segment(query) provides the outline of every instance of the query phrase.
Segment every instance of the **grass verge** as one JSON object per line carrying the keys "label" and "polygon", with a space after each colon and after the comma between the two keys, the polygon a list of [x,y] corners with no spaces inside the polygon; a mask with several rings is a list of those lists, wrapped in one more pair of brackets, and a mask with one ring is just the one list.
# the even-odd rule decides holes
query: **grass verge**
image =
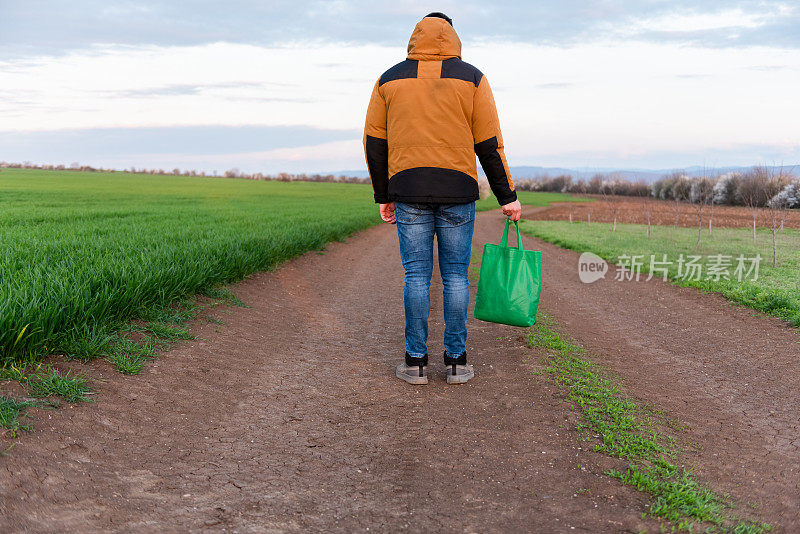
{"label": "grass verge", "polygon": [[20,414],[28,407],[35,405],[35,402],[16,399],[12,397],[0,394],[0,428],[6,429],[8,437],[16,437],[17,430],[28,430],[28,426],[20,424],[19,419]]}
{"label": "grass verge", "polygon": [[34,396],[43,397],[56,396],[73,403],[87,401],[91,390],[87,383],[88,379],[83,376],[71,376],[71,371],[62,374],[61,372],[52,368],[49,372],[35,375],[28,380],[29,387]]}
{"label": "grass verge", "polygon": [[[122,374],[135,375],[142,370],[146,362],[156,358],[158,350],[175,342],[195,338],[183,324],[197,317],[201,311],[222,304],[247,306],[227,288],[209,288],[204,293],[213,299],[211,303],[201,304],[194,298],[184,299],[173,305],[148,308],[142,315],[150,320],[133,322],[125,325],[103,329],[87,328],[83,330],[84,340],[75,334],[74,350],[64,355],[71,359],[77,359],[85,362],[102,356]],[[86,401],[91,392],[87,378],[83,376],[71,376],[71,371],[63,373],[42,363],[32,364],[16,364],[7,362],[0,369],[0,380],[13,380],[28,388],[34,397],[59,397],[70,402]],[[20,401],[0,393],[0,427],[7,429],[6,435],[15,438],[18,430],[30,430],[30,426],[18,424],[18,415],[22,410],[39,403],[28,401]]]}
{"label": "grass verge", "polygon": [[120,335],[113,344],[112,349],[107,359],[120,373],[128,375],[134,375],[139,373],[146,362],[155,358],[156,356],[157,343],[150,338],[145,338],[141,341],[136,341],[128,337]]}
{"label": "grass verge", "polygon": [[[607,261],[617,264],[624,260],[630,266],[630,258],[634,256],[643,258],[640,272],[644,275],[651,273],[658,277],[664,277],[658,265],[650,262],[651,256],[659,263],[666,254],[668,279],[674,284],[718,293],[732,301],[780,318],[800,328],[800,230],[786,229],[779,234],[777,266],[771,267],[772,248],[771,233],[765,229],[759,229],[758,239],[754,244],[751,228],[717,228],[710,235],[704,230],[701,248],[697,249],[697,229],[653,226],[651,238],[647,236],[647,226],[619,223],[615,232],[610,231],[611,225],[604,223],[595,223],[555,221],[527,221],[520,223],[520,229],[525,233],[562,247],[581,252],[592,251]],[[751,258],[759,254],[762,258],[756,280],[744,277],[740,282],[734,274],[739,255]],[[682,254],[688,260],[690,255],[700,255],[700,269],[698,281],[685,276],[687,269],[680,273],[679,260]],[[727,278],[710,275],[719,255],[731,259]]]}
{"label": "grass verge", "polygon": [[605,473],[651,495],[653,499],[649,514],[670,522],[674,529],[691,532],[697,527],[702,527],[707,532],[759,533],[769,531],[771,527],[767,524],[738,518],[734,513],[733,504],[726,498],[718,495],[695,479],[691,471],[677,464],[679,448],[674,439],[660,429],[661,425],[675,425],[661,418],[657,413],[625,395],[613,376],[598,364],[588,359],[585,349],[567,340],[554,330],[552,320],[540,313],[539,322],[527,332],[527,345],[546,352],[543,362],[549,375],[559,388],[565,392],[571,405],[580,412],[579,430],[584,432],[587,440],[596,442],[595,451],[626,461],[627,469],[623,471],[612,470]]}
{"label": "grass verge", "polygon": [[[138,374],[146,362],[155,358],[159,349],[166,345],[180,341],[196,339],[184,324],[195,318],[205,309],[222,304],[234,305],[248,307],[226,287],[214,287],[203,290],[202,294],[214,300],[209,306],[200,305],[195,298],[184,299],[180,302],[171,306],[151,309],[144,314],[148,321],[131,323],[119,329],[115,336],[106,359],[121,373],[129,375]],[[129,335],[135,334],[135,338]]]}

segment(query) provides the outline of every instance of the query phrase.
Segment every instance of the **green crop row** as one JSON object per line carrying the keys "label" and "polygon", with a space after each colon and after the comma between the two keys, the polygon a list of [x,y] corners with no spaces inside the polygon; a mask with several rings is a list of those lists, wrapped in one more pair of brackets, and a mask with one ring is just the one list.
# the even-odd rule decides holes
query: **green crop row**
{"label": "green crop row", "polygon": [[81,352],[89,339],[98,339],[124,321],[212,286],[239,279],[257,270],[267,270],[285,260],[379,222],[369,186],[345,184],[261,182],[207,178],[71,172],[5,170],[0,173],[0,361],[35,360],[45,354]]}

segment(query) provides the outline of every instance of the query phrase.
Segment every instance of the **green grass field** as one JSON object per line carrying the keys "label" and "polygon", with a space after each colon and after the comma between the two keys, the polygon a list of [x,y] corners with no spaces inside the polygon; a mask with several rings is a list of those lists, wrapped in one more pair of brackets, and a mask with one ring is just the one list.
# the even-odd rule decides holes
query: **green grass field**
{"label": "green grass field", "polygon": [[[777,268],[772,268],[772,239],[770,230],[760,229],[754,244],[751,228],[715,228],[710,236],[704,229],[701,249],[696,249],[697,229],[654,226],[651,237],[647,238],[646,225],[618,224],[616,232],[610,232],[610,224],[577,222],[572,224],[562,221],[524,221],[520,228],[526,233],[562,247],[582,252],[591,251],[615,264],[621,255],[641,255],[645,257],[643,273],[649,272],[650,255],[656,254],[656,261],[661,261],[664,253],[672,263],[669,267],[669,278],[677,284],[719,293],[731,300],[784,319],[796,326],[800,326],[800,230],[786,229],[778,234]],[[762,257],[758,279],[738,281],[734,275],[739,255],[751,258],[758,254]],[[678,277],[678,259],[682,253],[687,260],[689,255],[700,255],[703,268],[700,280],[688,280]],[[709,263],[718,263],[713,255],[732,256],[729,269],[730,279],[707,279]],[[615,275],[612,267],[607,277]]]}
{"label": "green grass field", "polygon": [[37,358],[51,352],[67,351],[89,339],[102,337],[109,329],[152,308],[165,305],[206,288],[241,278],[254,271],[268,269],[287,259],[379,222],[370,186],[342,184],[261,182],[208,178],[19,170],[5,169],[0,174],[0,277],[0,360]]}

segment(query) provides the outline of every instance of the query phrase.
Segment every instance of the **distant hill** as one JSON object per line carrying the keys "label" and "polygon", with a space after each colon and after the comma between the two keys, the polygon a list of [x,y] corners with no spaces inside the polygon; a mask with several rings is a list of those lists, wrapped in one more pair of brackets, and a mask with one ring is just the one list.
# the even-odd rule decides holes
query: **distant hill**
{"label": "distant hill", "polygon": [[[597,173],[608,174],[614,174],[631,181],[643,180],[647,182],[651,182],[667,174],[678,171],[682,172],[692,177],[707,175],[713,176],[724,173],[733,172],[744,172],[753,167],[734,166],[726,167],[705,168],[701,166],[692,166],[684,168],[660,169],[649,169],[599,168],[590,168],[586,167],[573,169],[556,167],[522,166],[512,166],[511,171],[514,178],[523,179],[533,179],[547,176],[552,177],[564,174],[569,175],[576,179],[588,179]],[[338,176],[369,177],[366,170],[350,170],[320,174],[331,174]],[[783,165],[784,169],[800,171],[800,164],[796,165]],[[483,174],[479,167],[479,174]],[[780,169],[776,166],[772,169]]]}

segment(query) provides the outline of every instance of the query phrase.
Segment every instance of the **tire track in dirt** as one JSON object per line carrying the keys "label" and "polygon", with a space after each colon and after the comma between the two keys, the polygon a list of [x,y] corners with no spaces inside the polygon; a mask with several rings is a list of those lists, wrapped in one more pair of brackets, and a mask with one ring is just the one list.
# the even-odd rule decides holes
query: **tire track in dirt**
{"label": "tire track in dirt", "polygon": [[[658,523],[639,517],[646,509],[647,497],[603,475],[609,460],[588,450],[574,429],[574,418],[553,386],[531,371],[541,368],[537,357],[521,342],[519,329],[470,320],[469,354],[478,378],[463,386],[446,386],[441,358],[441,284],[434,273],[430,342],[433,382],[425,387],[410,386],[393,377],[393,368],[403,355],[402,275],[395,226],[383,225],[330,245],[324,254],[308,253],[272,273],[255,274],[232,289],[251,309],[230,308],[223,327],[197,320],[192,328],[199,340],[175,347],[135,377],[120,376],[102,361],[86,366],[97,388],[96,403],[53,411],[34,410],[35,433],[23,435],[18,445],[0,461],[0,509],[4,531],[59,532],[63,531],[192,532],[410,531],[481,532],[497,531],[600,532],[635,531]],[[483,232],[496,240],[496,219]],[[478,227],[489,223],[482,215]]]}
{"label": "tire track in dirt", "polygon": [[[699,470],[698,475],[718,491],[729,492],[741,505],[754,504],[765,519],[791,531],[800,530],[800,336],[795,328],[777,319],[734,304],[720,296],[678,287],[659,280],[636,282],[614,282],[613,269],[606,279],[587,285],[578,280],[577,260],[580,254],[525,236],[526,247],[543,250],[544,289],[540,305],[554,315],[562,330],[568,333],[622,376],[629,392],[666,411],[688,427],[684,440],[700,447],[688,458]],[[478,237],[491,240],[485,223]],[[537,210],[528,210],[526,216],[535,219]],[[496,213],[488,213],[486,219],[500,219]]]}

